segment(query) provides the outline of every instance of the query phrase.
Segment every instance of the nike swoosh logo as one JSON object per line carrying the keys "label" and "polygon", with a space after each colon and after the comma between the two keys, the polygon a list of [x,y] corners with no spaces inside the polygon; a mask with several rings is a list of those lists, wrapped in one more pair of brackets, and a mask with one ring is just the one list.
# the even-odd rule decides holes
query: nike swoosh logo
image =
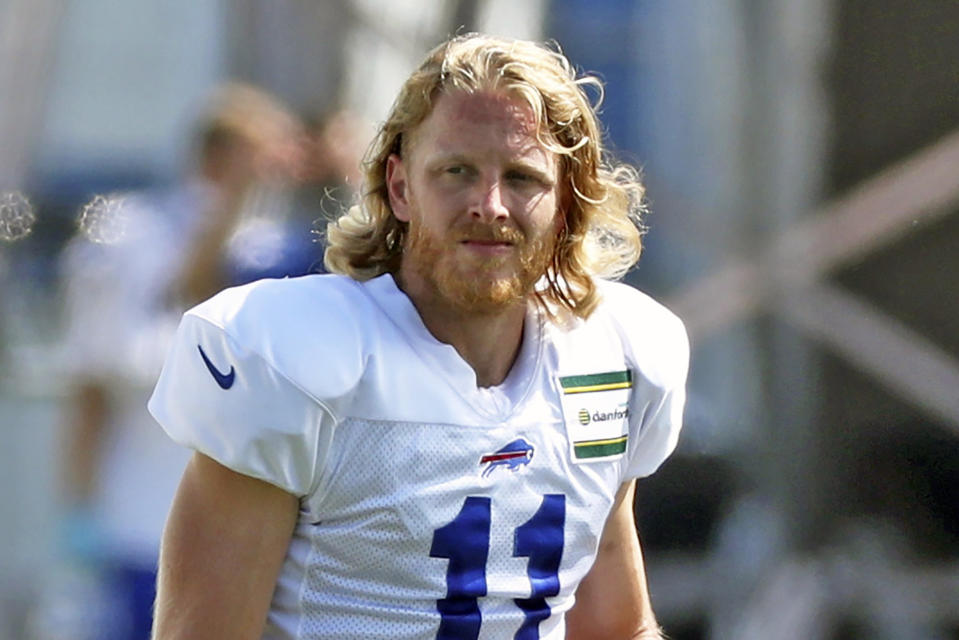
{"label": "nike swoosh logo", "polygon": [[231,365],[229,372],[225,374],[219,371],[213,364],[203,350],[202,346],[198,345],[199,352],[207,368],[217,383],[222,389],[227,390],[231,388],[235,379],[235,368]]}

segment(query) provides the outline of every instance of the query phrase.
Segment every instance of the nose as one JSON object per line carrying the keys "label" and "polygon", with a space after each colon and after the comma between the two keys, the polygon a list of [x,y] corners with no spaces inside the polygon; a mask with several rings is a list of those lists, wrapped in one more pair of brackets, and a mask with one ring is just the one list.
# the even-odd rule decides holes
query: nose
{"label": "nose", "polygon": [[502,220],[509,217],[510,213],[503,198],[502,188],[499,180],[482,181],[477,186],[477,191],[473,199],[473,203],[470,207],[470,214],[475,219],[490,222],[496,220]]}

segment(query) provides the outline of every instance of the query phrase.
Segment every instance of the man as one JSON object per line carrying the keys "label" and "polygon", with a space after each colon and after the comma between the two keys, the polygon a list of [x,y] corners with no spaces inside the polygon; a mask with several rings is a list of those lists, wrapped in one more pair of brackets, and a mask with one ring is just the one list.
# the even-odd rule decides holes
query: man
{"label": "man", "polygon": [[94,629],[76,629],[77,633],[108,640],[146,637],[151,629],[158,552],[164,522],[190,454],[164,436],[145,408],[181,312],[228,285],[243,265],[227,256],[230,240],[252,196],[281,181],[290,173],[289,145],[297,139],[295,116],[270,95],[249,85],[225,84],[210,94],[195,125],[195,161],[186,179],[172,188],[130,195],[115,210],[115,219],[99,218],[112,234],[87,223],[65,249],[61,265],[65,307],[64,362],[69,363],[62,469],[63,514],[60,524],[61,551],[67,564],[92,569],[108,593],[105,604],[110,611],[99,616],[84,612]]}
{"label": "man", "polygon": [[633,480],[653,472],[675,447],[681,420],[688,349],[683,325],[671,314],[632,288],[599,279],[620,275],[639,258],[641,187],[632,169],[609,164],[602,154],[596,115],[580,86],[564,57],[536,44],[474,35],[459,36],[435,49],[408,79],[369,153],[363,202],[330,226],[326,265],[337,274],[263,283],[226,291],[185,315],[150,408],[172,438],[197,450],[185,473],[166,528],[161,559],[155,638],[442,638],[660,638],[649,601],[633,514]]}

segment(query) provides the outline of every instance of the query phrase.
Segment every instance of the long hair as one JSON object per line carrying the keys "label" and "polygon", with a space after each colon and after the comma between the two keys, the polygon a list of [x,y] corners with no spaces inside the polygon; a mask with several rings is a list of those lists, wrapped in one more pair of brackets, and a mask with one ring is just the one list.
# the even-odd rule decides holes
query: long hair
{"label": "long hair", "polygon": [[[602,83],[593,76],[578,77],[562,53],[537,43],[466,33],[437,46],[406,82],[363,160],[364,181],[360,202],[328,226],[325,264],[329,270],[361,281],[398,270],[408,226],[393,215],[387,194],[386,167],[390,154],[403,154],[406,138],[430,113],[435,100],[445,92],[501,91],[527,102],[535,116],[538,142],[560,157],[560,188],[566,216],[544,281],[534,292],[537,300],[550,315],[563,308],[582,318],[588,317],[599,301],[594,277],[613,279],[621,277],[638,261],[641,251],[644,188],[634,167],[614,162],[603,148],[596,109],[602,96]],[[598,92],[595,106],[585,91],[589,85]]]}

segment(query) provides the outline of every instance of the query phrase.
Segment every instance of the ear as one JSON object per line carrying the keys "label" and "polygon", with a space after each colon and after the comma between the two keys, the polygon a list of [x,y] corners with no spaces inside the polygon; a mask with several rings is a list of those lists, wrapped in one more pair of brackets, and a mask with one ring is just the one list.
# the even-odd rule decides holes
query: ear
{"label": "ear", "polygon": [[402,222],[410,222],[410,209],[408,191],[408,181],[406,167],[398,154],[392,154],[387,158],[386,173],[386,185],[390,206],[395,217]]}

